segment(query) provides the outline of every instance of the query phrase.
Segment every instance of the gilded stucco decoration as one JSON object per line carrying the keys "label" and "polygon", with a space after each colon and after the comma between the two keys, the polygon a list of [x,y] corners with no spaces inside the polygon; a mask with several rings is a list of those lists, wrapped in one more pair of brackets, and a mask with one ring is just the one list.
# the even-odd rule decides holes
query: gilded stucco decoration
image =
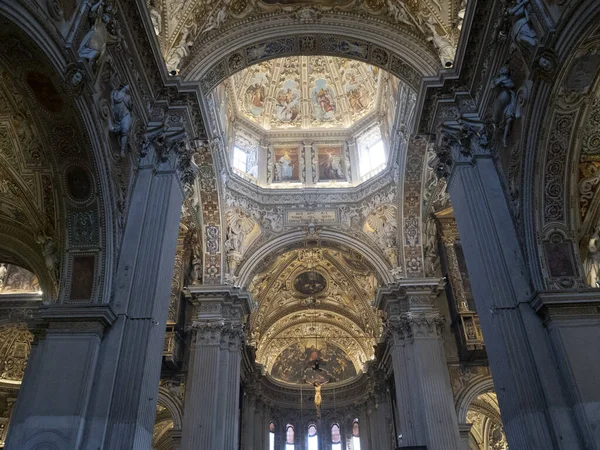
{"label": "gilded stucco decoration", "polygon": [[10,324],[0,326],[0,381],[17,382],[21,383],[31,348],[31,344],[33,340],[33,336],[29,331],[25,324]]}
{"label": "gilded stucco decoration", "polygon": [[366,19],[383,21],[388,26],[416,36],[431,48],[432,53],[437,53],[441,66],[446,67],[452,66],[461,24],[467,2],[456,0],[430,0],[424,1],[386,0],[322,2],[312,1],[284,1],[278,2],[259,0],[148,0],[147,4],[150,17],[169,71],[174,74],[180,71],[197,48],[210,42],[214,36],[238,23],[245,23],[252,20],[258,21],[266,17],[276,15],[285,15],[300,23],[312,23],[319,20],[324,16],[350,15]]}
{"label": "gilded stucco decoration", "polygon": [[295,56],[282,58],[258,64],[245,69],[233,75],[229,81],[232,95],[228,98],[237,116],[248,120],[266,130],[291,129],[347,128],[375,109],[380,85],[379,78],[380,70],[373,66],[350,59],[320,56]]}
{"label": "gilded stucco decoration", "polygon": [[373,357],[373,346],[381,334],[381,321],[371,305],[379,282],[372,268],[362,257],[352,251],[323,247],[314,243],[284,252],[261,265],[250,283],[249,289],[257,306],[250,319],[250,343],[257,348],[257,361],[264,366],[266,371],[282,381],[300,383],[315,373],[311,365],[316,360],[324,362],[320,375],[328,381],[339,381],[353,376],[363,370],[363,365]]}

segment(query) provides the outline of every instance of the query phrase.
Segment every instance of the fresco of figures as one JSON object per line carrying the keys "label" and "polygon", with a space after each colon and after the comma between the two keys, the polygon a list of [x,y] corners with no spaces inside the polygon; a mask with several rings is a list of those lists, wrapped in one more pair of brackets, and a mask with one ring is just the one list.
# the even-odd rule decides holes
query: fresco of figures
{"label": "fresco of figures", "polygon": [[295,80],[289,79],[284,82],[281,88],[277,91],[275,109],[274,113],[276,121],[286,124],[292,124],[300,119],[300,94],[299,85]]}
{"label": "fresco of figures", "polygon": [[254,118],[261,116],[263,112],[265,103],[268,81],[267,74],[262,72],[258,72],[254,74],[245,92],[244,101],[245,111]]}
{"label": "fresco of figures", "polygon": [[324,146],[318,148],[318,177],[319,181],[346,180],[344,165],[344,154],[342,146]]}
{"label": "fresco of figures", "polygon": [[300,171],[299,156],[299,151],[297,147],[276,147],[273,152],[274,157],[273,160],[273,180],[276,182],[281,182],[300,181],[299,175]]}
{"label": "fresco of figures", "polygon": [[336,108],[335,93],[333,88],[325,79],[321,78],[316,80],[312,93],[313,113],[316,120],[325,122],[333,120],[336,114]]}
{"label": "fresco of figures", "polygon": [[[340,381],[351,378],[357,375],[355,367],[351,360],[342,349],[330,343],[319,341],[315,344],[315,339],[306,339],[302,342],[295,342],[280,353],[271,370],[271,374],[274,378],[291,383],[331,382]],[[318,361],[318,370],[314,369],[316,361]]]}

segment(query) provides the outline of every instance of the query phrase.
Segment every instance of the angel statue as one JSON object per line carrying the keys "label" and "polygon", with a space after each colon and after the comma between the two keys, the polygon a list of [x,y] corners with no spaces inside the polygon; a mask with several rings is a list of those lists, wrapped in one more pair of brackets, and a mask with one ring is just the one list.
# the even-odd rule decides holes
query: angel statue
{"label": "angel statue", "polygon": [[512,129],[512,125],[514,121],[518,116],[518,107],[517,98],[514,81],[511,76],[508,67],[502,67],[499,72],[498,76],[493,79],[491,89],[497,89],[498,93],[492,105],[493,122],[504,129],[503,138],[503,144],[505,148],[508,147],[508,139]]}
{"label": "angel statue", "polygon": [[538,35],[532,27],[527,8],[529,0],[518,0],[514,6],[508,9],[507,13],[516,18],[511,31],[513,42],[522,47],[527,47],[532,48],[538,45]]}
{"label": "angel statue", "polygon": [[588,256],[584,262],[584,269],[586,273],[586,280],[588,285],[595,288],[600,287],[600,231],[596,230],[587,243],[587,254]]}
{"label": "angel statue", "polygon": [[86,59],[91,63],[93,63],[104,54],[107,45],[118,41],[120,37],[111,34],[107,27],[111,20],[110,7],[105,7],[104,1],[100,0],[90,8],[89,17],[93,22],[90,29],[81,42],[78,52],[79,58]]}
{"label": "angel statue", "polygon": [[119,89],[114,89],[111,94],[111,107],[113,114],[113,124],[112,131],[119,135],[120,147],[120,155],[124,157],[128,137],[131,125],[131,118],[132,102],[129,93],[129,85],[121,85]]}

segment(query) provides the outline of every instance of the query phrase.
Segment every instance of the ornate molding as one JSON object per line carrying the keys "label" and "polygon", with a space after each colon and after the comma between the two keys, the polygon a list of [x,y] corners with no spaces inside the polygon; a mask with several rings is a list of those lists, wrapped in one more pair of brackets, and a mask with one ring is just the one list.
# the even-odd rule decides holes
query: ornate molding
{"label": "ornate molding", "polygon": [[188,333],[192,333],[193,346],[210,346],[219,345],[222,349],[241,350],[245,337],[245,333],[241,322],[221,320],[222,321],[198,321],[193,323],[188,329]]}

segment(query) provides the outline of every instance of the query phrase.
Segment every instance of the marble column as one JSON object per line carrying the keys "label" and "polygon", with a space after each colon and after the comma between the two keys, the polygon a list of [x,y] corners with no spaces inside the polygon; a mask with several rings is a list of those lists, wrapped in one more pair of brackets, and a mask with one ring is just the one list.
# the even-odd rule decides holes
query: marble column
{"label": "marble column", "polygon": [[246,387],[243,399],[242,414],[242,441],[241,450],[250,450],[254,449],[254,445],[256,426],[255,422],[258,412],[256,408],[257,404],[256,395],[254,391],[254,387]]}
{"label": "marble column", "polygon": [[181,450],[211,449],[238,450],[239,410],[239,399],[241,376],[241,354],[244,335],[242,321],[249,312],[250,298],[248,294],[229,286],[190,286],[191,301],[194,307],[193,321],[189,331],[191,338],[189,368],[187,378],[182,440]]}
{"label": "marble column", "polygon": [[440,131],[437,144],[436,173],[448,178],[448,187],[468,269],[476,308],[479,316],[502,415],[502,419],[511,450],[548,449],[574,450],[593,447],[583,446],[571,409],[567,401],[555,357],[542,321],[530,304],[533,292],[501,180],[492,156],[484,126],[474,118],[463,117],[460,123],[447,123]]}
{"label": "marble column", "polygon": [[438,285],[438,279],[426,279],[422,280],[406,280],[381,288],[378,293],[376,301],[378,306],[387,313],[387,343],[391,355],[395,386],[398,424],[398,447],[406,447],[427,446],[428,450],[461,450],[461,443],[454,401],[441,335],[443,319],[433,305],[435,289]]}
{"label": "marble column", "polygon": [[102,338],[106,329],[116,322],[117,317],[109,305],[57,305],[41,306],[39,328],[35,329],[36,340],[32,348],[16,404],[14,408],[5,448],[24,450],[42,448],[86,448],[83,436],[86,416],[90,408],[90,400],[94,387],[94,375],[98,364]]}
{"label": "marble column", "polygon": [[151,446],[156,408],[162,356],[183,197],[183,185],[194,177],[194,166],[184,130],[159,123],[149,125],[141,155],[138,172],[132,189],[129,212],[120,253],[112,304],[119,318],[107,334],[102,349],[92,413],[86,431],[87,448],[134,449],[147,449]]}

